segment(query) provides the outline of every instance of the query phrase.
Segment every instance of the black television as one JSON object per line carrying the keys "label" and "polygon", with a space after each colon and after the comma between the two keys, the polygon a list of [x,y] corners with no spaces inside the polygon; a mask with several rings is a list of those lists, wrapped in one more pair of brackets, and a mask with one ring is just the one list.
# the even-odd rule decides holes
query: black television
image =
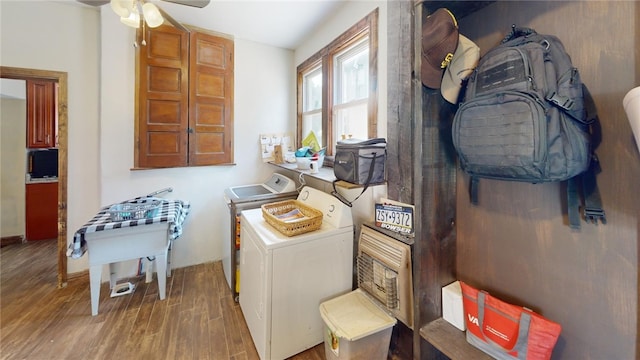
{"label": "black television", "polygon": [[29,152],[29,171],[31,179],[38,178],[49,178],[58,176],[58,149],[46,149],[44,150],[34,150]]}

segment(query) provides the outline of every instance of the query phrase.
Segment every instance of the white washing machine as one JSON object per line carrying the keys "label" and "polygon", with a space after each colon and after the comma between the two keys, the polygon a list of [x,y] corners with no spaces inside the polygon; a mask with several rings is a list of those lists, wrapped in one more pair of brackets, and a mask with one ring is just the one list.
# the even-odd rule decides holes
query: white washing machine
{"label": "white washing machine", "polygon": [[324,300],[352,291],[354,227],[350,208],[331,195],[309,187],[303,187],[297,199],[314,208],[323,212],[323,222],[320,229],[288,238],[263,220],[261,208],[242,211],[241,230],[242,238],[240,260],[241,264],[240,281],[242,289],[239,296],[239,302],[260,359],[284,359],[310,348],[323,342],[324,323],[317,308]]}

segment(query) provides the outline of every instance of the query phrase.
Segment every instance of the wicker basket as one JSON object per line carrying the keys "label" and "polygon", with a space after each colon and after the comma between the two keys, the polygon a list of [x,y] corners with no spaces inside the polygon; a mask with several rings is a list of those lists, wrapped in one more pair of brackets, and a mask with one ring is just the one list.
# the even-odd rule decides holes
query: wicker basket
{"label": "wicker basket", "polygon": [[155,200],[140,200],[120,203],[111,206],[108,211],[112,221],[136,220],[141,219],[152,218],[156,215],[162,201],[153,199]]}
{"label": "wicker basket", "polygon": [[322,212],[308,206],[297,200],[287,200],[283,201],[261,205],[263,217],[271,226],[275,227],[278,231],[287,236],[293,236],[317,230],[321,227],[323,215]]}

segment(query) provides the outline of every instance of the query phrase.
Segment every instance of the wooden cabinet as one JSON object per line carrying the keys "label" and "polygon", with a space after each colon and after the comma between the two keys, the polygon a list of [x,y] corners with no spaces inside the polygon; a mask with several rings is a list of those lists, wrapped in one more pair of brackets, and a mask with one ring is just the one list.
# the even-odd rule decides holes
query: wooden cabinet
{"label": "wooden cabinet", "polygon": [[25,205],[26,211],[26,241],[54,239],[58,237],[58,228],[57,223],[58,217],[57,213],[58,207],[58,182],[50,182],[46,183],[26,184],[26,201]]}
{"label": "wooden cabinet", "polygon": [[27,90],[27,148],[50,148],[56,146],[56,135],[57,131],[56,118],[56,82],[47,80],[27,80],[26,84]]}
{"label": "wooden cabinet", "polygon": [[135,166],[141,168],[153,168],[210,165],[233,164],[233,126],[234,40],[193,29],[189,31],[168,25],[146,30],[147,45],[139,47],[138,66],[138,105],[137,140]]}

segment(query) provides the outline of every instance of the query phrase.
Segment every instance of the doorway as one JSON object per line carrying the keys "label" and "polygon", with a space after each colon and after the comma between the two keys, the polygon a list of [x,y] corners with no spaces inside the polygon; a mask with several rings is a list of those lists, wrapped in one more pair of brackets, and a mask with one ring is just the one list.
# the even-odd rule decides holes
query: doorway
{"label": "doorway", "polygon": [[67,173],[68,165],[67,161],[68,138],[67,127],[68,123],[67,102],[67,73],[65,72],[10,67],[0,66],[0,77],[3,78],[23,80],[52,80],[58,83],[58,137],[58,214],[57,221],[58,225],[57,248],[57,284],[58,288],[65,287],[67,282],[67,258],[66,254],[67,240]]}

